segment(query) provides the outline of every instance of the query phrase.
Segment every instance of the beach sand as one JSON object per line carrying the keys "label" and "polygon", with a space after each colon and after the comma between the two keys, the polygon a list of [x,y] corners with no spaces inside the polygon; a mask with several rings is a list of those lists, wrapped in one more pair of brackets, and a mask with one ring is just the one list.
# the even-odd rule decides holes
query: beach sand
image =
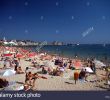
{"label": "beach sand", "polygon": [[[63,76],[58,76],[42,75],[48,78],[46,79],[37,79],[35,85],[35,90],[42,91],[103,91],[107,89],[101,88],[98,86],[103,86],[104,82],[105,82],[104,80],[101,82],[84,82],[78,81],[76,85],[73,79],[74,78],[69,78],[68,76],[69,76],[73,77],[72,76],[74,72],[73,70],[69,70],[67,74],[66,72]],[[18,83],[14,84],[14,86],[12,85],[11,89],[13,90],[17,90],[15,89],[23,85],[25,78],[25,74],[16,74],[18,75],[8,76],[10,77],[5,77],[9,82],[15,81]],[[24,72],[25,70],[25,68],[29,66],[31,66],[31,62],[26,61],[22,59],[21,62],[21,66],[23,70]],[[98,79],[99,77],[100,79],[100,75],[102,74],[104,74],[106,73],[102,70],[97,70]],[[93,80],[97,77],[94,75],[90,75],[88,78],[88,80],[92,80],[91,79]],[[31,71],[33,72],[37,72],[37,69],[36,68],[32,68]],[[3,76],[0,76],[0,77],[4,77]]]}

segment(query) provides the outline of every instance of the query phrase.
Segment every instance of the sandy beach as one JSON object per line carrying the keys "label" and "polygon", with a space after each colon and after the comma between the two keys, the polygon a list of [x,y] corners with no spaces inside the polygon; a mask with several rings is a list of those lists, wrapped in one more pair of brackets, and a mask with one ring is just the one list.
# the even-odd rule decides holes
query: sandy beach
{"label": "sandy beach", "polygon": [[[35,85],[35,90],[46,91],[104,91],[107,89],[101,88],[101,86],[103,87],[105,82],[105,80],[103,80],[99,82],[84,82],[78,81],[76,85],[74,81],[74,80],[72,76],[73,76],[74,70],[69,70],[68,72],[64,72],[64,75],[63,76],[59,76],[43,75],[42,73],[42,75],[47,77],[46,81],[45,79],[37,79]],[[5,78],[10,82],[14,82],[13,81],[17,83],[15,84],[11,85],[13,86],[10,86],[9,90],[11,88],[12,90],[16,90],[16,88],[18,88],[23,85],[25,78],[25,74],[19,74],[11,76],[7,77],[4,77]],[[26,62],[23,58],[20,62],[23,70],[24,71],[27,66],[31,66],[31,62],[27,61]],[[105,71],[98,69],[97,70],[97,75],[99,79],[101,79],[100,75],[103,74],[105,74]],[[96,77],[96,75],[90,75],[88,78],[88,80],[94,80]],[[30,71],[35,72],[39,71],[35,68],[31,67],[33,69],[30,69]],[[2,77],[4,76],[0,76],[1,77]]]}

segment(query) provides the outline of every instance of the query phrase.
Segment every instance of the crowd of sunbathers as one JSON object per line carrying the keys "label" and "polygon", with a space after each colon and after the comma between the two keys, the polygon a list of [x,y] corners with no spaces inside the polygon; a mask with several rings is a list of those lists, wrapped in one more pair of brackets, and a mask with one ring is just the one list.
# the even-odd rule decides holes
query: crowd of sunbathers
{"label": "crowd of sunbathers", "polygon": [[[92,69],[91,70],[95,73],[93,74],[96,74],[96,69],[93,59],[86,60],[82,62],[81,60],[75,59],[74,60],[68,59],[64,60],[63,58],[60,58],[56,59],[48,59],[54,63],[54,68],[48,66],[42,65],[39,66],[39,68],[42,68],[41,74],[48,74],[54,76],[62,76],[63,74],[67,69],[73,70],[77,69],[76,68],[77,65],[79,68],[79,66],[83,67],[83,65],[88,67]],[[3,62],[3,68],[0,69],[13,68],[14,68],[14,69],[17,75],[18,74],[26,74],[25,77],[24,89],[27,90],[31,88],[29,87],[34,88],[35,86],[36,79],[40,78],[47,79],[46,77],[40,76],[39,77],[38,73],[31,73],[33,72],[29,71],[29,69],[27,66],[25,71],[22,70],[22,67],[20,63],[20,58],[17,58],[16,56],[18,52],[18,50],[16,50],[16,53],[11,57],[3,57],[2,52],[1,55],[1,62]],[[86,80],[87,76],[86,70],[83,69],[79,72],[81,73],[74,73],[74,76],[75,84],[77,80],[80,79]],[[6,79],[2,78],[0,78],[0,88],[2,88],[8,86],[8,81]],[[35,67],[36,69],[36,64],[38,64],[35,58],[29,61],[33,62],[32,63],[34,68]],[[110,78],[110,73],[108,71],[107,76],[109,76]],[[44,60],[43,56],[42,57]],[[46,56],[45,58],[47,59]]]}

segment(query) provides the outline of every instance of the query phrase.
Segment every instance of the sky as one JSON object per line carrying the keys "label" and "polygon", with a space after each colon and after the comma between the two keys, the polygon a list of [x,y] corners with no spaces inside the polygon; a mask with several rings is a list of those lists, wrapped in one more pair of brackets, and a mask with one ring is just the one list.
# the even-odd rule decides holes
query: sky
{"label": "sky", "polygon": [[56,41],[68,42],[79,43],[110,43],[110,0],[0,0],[0,38],[6,37],[6,39],[13,39],[41,41],[49,41],[47,42]]}

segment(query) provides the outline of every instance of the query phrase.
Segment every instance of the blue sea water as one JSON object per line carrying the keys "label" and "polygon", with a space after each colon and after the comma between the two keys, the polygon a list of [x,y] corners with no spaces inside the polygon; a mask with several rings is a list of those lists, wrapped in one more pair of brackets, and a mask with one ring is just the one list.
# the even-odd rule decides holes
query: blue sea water
{"label": "blue sea water", "polygon": [[[70,46],[72,45],[68,46],[67,45],[59,46],[54,46],[50,45],[42,46],[40,49],[41,53],[42,51],[45,52],[46,52],[50,54],[57,54],[61,56],[72,58],[74,58],[75,56],[79,56],[78,57],[83,59],[86,58],[95,58],[99,60],[107,61],[107,62],[109,61],[110,63],[110,47],[109,43],[108,45],[97,44],[91,45],[93,44],[89,45],[91,44],[87,45],[89,44],[81,44],[79,45],[74,45]],[[36,47],[33,47],[34,52],[36,49]]]}

